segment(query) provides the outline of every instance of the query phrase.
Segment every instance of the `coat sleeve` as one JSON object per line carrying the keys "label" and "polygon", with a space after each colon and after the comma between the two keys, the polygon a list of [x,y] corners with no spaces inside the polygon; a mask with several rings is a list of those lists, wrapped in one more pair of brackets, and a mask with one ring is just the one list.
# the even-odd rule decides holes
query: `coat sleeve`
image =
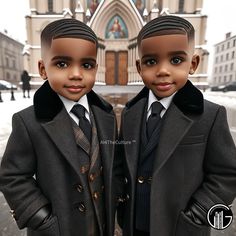
{"label": "coat sleeve", "polygon": [[213,205],[222,203],[220,204],[230,205],[234,199],[236,195],[236,150],[234,142],[230,133],[229,127],[227,121],[226,110],[222,105],[218,110],[210,132],[208,137],[204,161],[204,168],[205,176],[202,184],[198,190],[194,193],[193,198],[193,202],[196,202],[199,209],[206,220],[206,215],[208,211]]}
{"label": "coat sleeve", "polygon": [[12,132],[9,138],[5,152],[1,163],[0,174],[0,189],[3,193],[11,209],[12,209],[13,215],[20,229],[25,227],[27,223],[31,216],[35,214],[39,209],[48,204],[48,200],[45,198],[40,190],[34,177],[36,169],[36,158],[34,150],[26,124],[19,114],[14,114],[12,120]]}

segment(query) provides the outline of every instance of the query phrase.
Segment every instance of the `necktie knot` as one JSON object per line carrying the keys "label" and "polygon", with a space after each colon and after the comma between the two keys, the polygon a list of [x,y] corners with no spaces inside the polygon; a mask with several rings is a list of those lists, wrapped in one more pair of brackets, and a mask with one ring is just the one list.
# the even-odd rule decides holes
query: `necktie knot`
{"label": "necktie knot", "polygon": [[157,116],[155,115],[160,115],[161,111],[162,111],[163,107],[161,103],[156,101],[157,102],[153,102],[151,106],[151,115]]}
{"label": "necktie knot", "polygon": [[79,104],[76,104],[76,106],[75,104],[71,110],[71,112],[79,118],[79,119],[85,117],[85,107]]}

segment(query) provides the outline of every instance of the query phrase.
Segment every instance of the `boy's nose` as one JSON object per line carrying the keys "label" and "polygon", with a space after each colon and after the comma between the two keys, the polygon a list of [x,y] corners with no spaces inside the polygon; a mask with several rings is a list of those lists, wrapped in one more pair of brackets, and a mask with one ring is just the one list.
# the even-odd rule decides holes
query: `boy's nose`
{"label": "boy's nose", "polygon": [[169,76],[170,74],[170,73],[167,63],[159,63],[158,66],[158,68],[156,72],[156,76]]}
{"label": "boy's nose", "polygon": [[72,79],[82,79],[82,73],[81,68],[78,67],[80,66],[73,66],[71,70],[70,77]]}

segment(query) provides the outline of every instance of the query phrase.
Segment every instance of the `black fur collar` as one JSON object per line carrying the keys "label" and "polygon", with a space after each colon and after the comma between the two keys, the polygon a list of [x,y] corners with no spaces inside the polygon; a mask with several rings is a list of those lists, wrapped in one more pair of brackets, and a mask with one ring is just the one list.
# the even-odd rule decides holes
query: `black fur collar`
{"label": "black fur collar", "polygon": [[[38,119],[46,120],[50,120],[54,118],[61,110],[63,108],[63,104],[61,100],[58,96],[51,88],[47,80],[36,92],[34,96],[34,108],[35,114]],[[99,107],[108,113],[112,111],[112,106],[99,96],[93,91],[90,91],[87,95],[89,105],[94,105]]]}
{"label": "black fur collar", "polygon": [[[173,99],[174,104],[184,113],[194,113],[199,114],[203,113],[204,107],[204,101],[202,93],[188,80],[184,87],[179,90],[175,95]],[[149,89],[146,87],[144,87],[137,96],[132,99],[131,101],[126,104],[126,107],[129,108],[143,98],[147,98],[148,97]]]}

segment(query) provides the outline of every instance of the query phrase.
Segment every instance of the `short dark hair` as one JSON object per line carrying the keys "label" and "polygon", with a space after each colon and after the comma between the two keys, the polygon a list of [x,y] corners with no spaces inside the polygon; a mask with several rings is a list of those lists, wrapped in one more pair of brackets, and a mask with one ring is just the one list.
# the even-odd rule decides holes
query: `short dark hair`
{"label": "short dark hair", "polygon": [[84,23],[80,21],[73,18],[65,18],[63,19],[57,20],[50,23],[42,30],[41,35],[41,46],[45,45],[50,47],[53,39],[62,38],[79,38],[91,41],[96,44],[97,48],[98,46],[98,40],[96,35],[92,29]]}
{"label": "short dark hair", "polygon": [[140,46],[141,42],[143,39],[159,35],[173,34],[177,33],[178,34],[187,34],[187,36],[189,40],[193,40],[195,31],[193,26],[190,22],[185,19],[184,18],[173,15],[164,15],[166,16],[161,16],[154,19],[148,22],[140,31],[137,38],[138,46]]}

